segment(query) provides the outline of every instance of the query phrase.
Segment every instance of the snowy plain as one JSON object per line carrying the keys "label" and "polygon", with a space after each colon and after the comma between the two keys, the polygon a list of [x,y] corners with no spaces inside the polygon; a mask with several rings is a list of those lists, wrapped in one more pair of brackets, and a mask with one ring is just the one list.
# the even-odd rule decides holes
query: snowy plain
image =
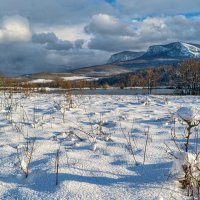
{"label": "snowy plain", "polygon": [[[109,95],[76,95],[52,94],[39,94],[35,93],[30,95],[1,93],[0,105],[0,199],[18,199],[64,199],[80,199],[89,200],[93,199],[106,200],[116,199],[133,200],[189,199],[177,185],[177,180],[169,174],[172,167],[172,159],[168,153],[165,143],[172,149],[176,148],[171,138],[171,130],[174,126],[173,121],[174,113],[182,106],[199,106],[200,98],[193,96],[149,96],[129,95],[125,96]],[[17,149],[26,144],[27,139],[35,138],[35,144],[28,177],[26,179],[20,167],[19,158],[25,156],[17,152]],[[58,185],[56,185],[56,178],[55,167],[56,153],[59,148],[59,162]],[[177,122],[176,127],[177,135],[182,134],[185,128],[183,124]],[[130,133],[134,152],[134,158],[130,151],[127,139]],[[144,153],[148,131],[149,139],[146,148],[146,158],[144,163]]]}

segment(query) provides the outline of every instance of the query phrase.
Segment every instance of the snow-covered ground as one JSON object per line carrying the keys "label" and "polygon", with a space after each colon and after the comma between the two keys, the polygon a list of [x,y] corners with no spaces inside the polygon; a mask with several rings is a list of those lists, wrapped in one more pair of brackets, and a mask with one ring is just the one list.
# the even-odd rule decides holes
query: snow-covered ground
{"label": "snow-covered ground", "polygon": [[94,81],[100,79],[98,78],[91,77],[81,76],[71,76],[67,77],[62,77],[62,79],[64,79],[66,81],[70,81],[81,80]]}
{"label": "snow-covered ground", "polygon": [[[183,190],[179,189],[175,180],[169,173],[172,166],[172,159],[168,153],[165,143],[172,149],[176,148],[171,139],[171,128],[173,128],[173,114],[182,106],[197,106],[200,102],[199,97],[151,96],[105,96],[97,95],[92,96],[82,95],[72,96],[53,94],[33,94],[28,97],[18,94],[11,95],[2,93],[0,103],[0,199],[64,199],[82,199],[86,200],[97,199],[139,200],[162,199],[188,199]],[[27,166],[26,158],[30,156],[30,152],[25,149],[30,147],[35,137],[35,142],[32,157],[29,168],[29,174],[26,179],[20,167],[20,162],[22,168]],[[59,150],[58,185],[56,185],[55,163],[58,148]],[[184,133],[184,125],[177,122],[176,127],[177,134]],[[129,135],[130,135],[133,148],[134,156],[130,153],[128,146]],[[143,165],[147,133],[149,137],[146,148],[146,158]]]}
{"label": "snow-covered ground", "polygon": [[28,82],[33,83],[49,83],[53,81],[54,80],[46,79],[36,79]]}

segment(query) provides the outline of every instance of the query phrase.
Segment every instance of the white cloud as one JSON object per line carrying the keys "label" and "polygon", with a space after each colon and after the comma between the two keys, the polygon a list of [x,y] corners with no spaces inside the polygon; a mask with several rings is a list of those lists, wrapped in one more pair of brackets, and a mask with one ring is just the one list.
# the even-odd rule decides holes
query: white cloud
{"label": "white cloud", "polygon": [[98,34],[113,35],[125,35],[129,36],[130,35],[134,35],[134,32],[129,29],[129,27],[121,22],[116,18],[112,16],[105,14],[99,13],[101,14],[93,15],[90,24],[87,26],[85,28],[86,33]]}
{"label": "white cloud", "polygon": [[[151,45],[160,44],[164,44],[177,41],[194,42],[192,43],[199,42],[200,22],[200,17],[192,17],[188,18],[183,15],[176,15],[178,16],[155,17],[148,17],[141,20],[137,20],[135,19],[131,21],[129,25],[126,25],[126,29],[131,31],[132,34],[128,35],[122,34],[125,33],[120,30],[122,29],[111,29],[116,31],[112,34],[108,30],[106,31],[93,30],[93,36],[89,42],[88,47],[92,49],[96,49],[114,52],[125,50],[134,50],[136,51],[141,50],[145,50]],[[117,27],[123,26],[123,22],[117,21]]]}
{"label": "white cloud", "polygon": [[200,17],[188,18],[187,18],[183,15],[176,15],[178,16],[157,17],[150,18],[150,17],[147,18],[142,21],[138,21],[137,25],[136,23],[137,31],[138,35],[140,35],[140,42],[146,42],[150,43],[152,42],[156,44],[159,43],[166,43],[176,41],[194,42],[198,41],[200,29]]}
{"label": "white cloud", "polygon": [[4,17],[0,24],[0,41],[3,42],[15,42],[24,41],[28,41],[31,39],[32,33],[29,23],[27,19],[17,15],[16,16]]}

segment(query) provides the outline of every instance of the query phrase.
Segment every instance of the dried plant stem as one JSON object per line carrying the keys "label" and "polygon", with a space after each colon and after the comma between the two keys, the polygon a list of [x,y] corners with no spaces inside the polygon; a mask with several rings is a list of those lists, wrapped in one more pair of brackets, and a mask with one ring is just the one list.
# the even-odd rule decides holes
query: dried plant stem
{"label": "dried plant stem", "polygon": [[56,185],[58,185],[58,181],[59,169],[59,162],[60,150],[60,146],[57,150],[56,155],[55,163],[55,167],[56,181]]}
{"label": "dried plant stem", "polygon": [[143,161],[143,166],[145,164],[146,156],[147,146],[149,137],[149,133],[147,133],[146,137],[147,135],[146,139],[144,152]]}

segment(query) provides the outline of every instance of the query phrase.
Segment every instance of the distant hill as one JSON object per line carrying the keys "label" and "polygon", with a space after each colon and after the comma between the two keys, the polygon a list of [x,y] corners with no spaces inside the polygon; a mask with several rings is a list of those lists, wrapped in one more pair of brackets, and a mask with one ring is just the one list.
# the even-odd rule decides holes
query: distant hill
{"label": "distant hill", "polygon": [[104,64],[106,65],[101,65],[88,67],[76,69],[71,71],[71,73],[79,75],[89,76],[100,77],[104,77],[114,75],[125,73],[127,73],[131,71],[131,70],[125,67],[119,66],[112,64],[114,65],[108,64]]}

